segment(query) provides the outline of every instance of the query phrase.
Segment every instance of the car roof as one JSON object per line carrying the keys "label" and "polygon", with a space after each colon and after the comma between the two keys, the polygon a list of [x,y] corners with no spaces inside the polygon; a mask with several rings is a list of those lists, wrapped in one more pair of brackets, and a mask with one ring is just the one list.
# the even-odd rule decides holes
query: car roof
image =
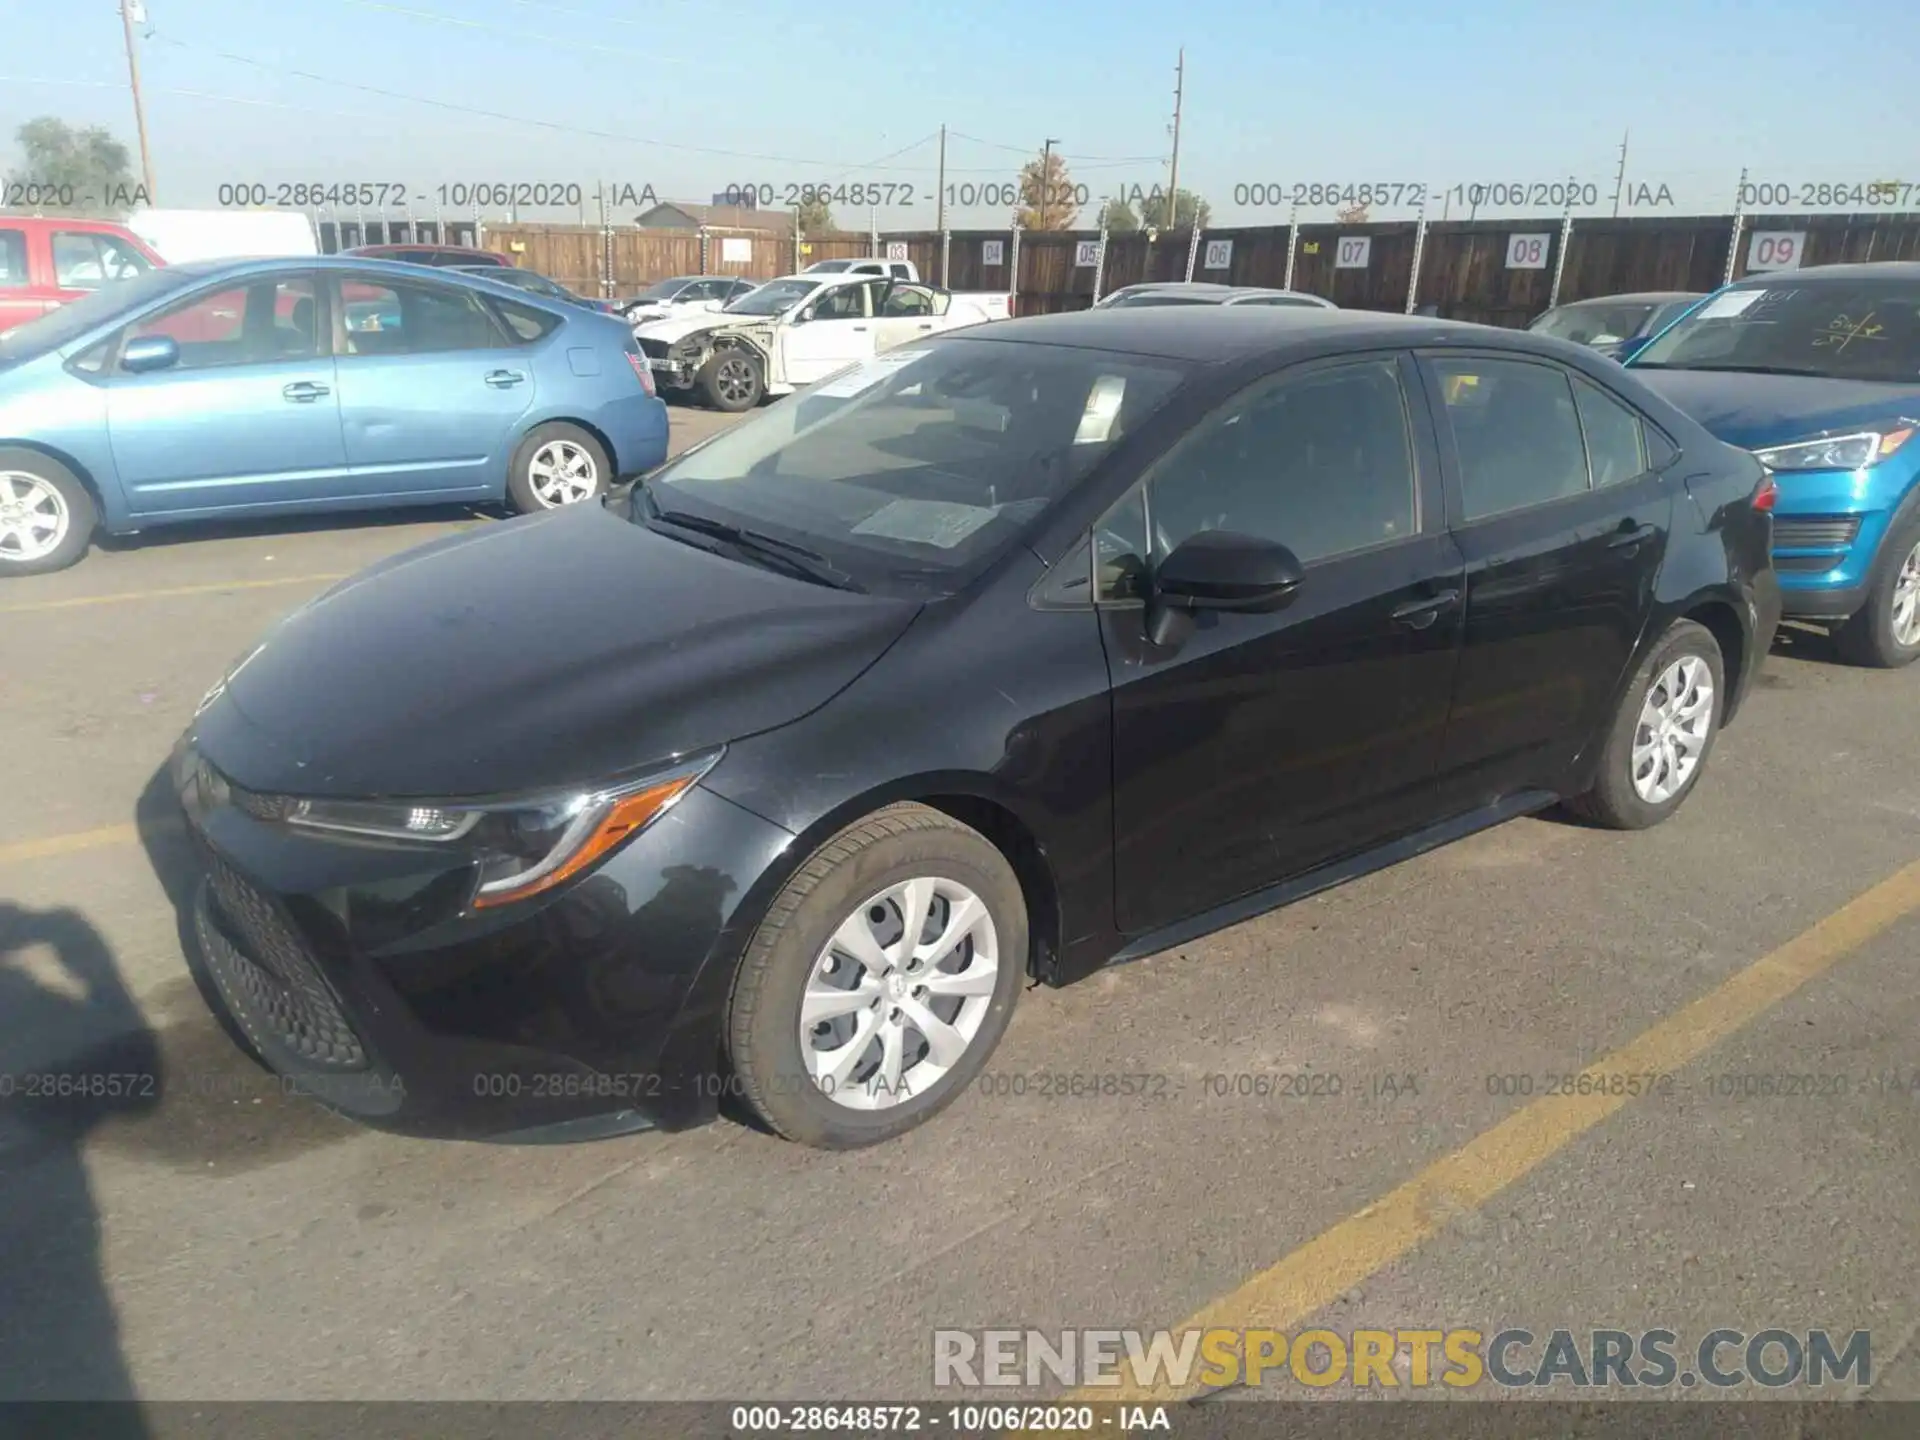
{"label": "car roof", "polygon": [[192,279],[232,277],[238,280],[254,274],[295,269],[310,269],[410,281],[417,284],[430,281],[434,274],[465,284],[496,287],[524,303],[540,303],[541,297],[509,284],[492,279],[485,271],[504,267],[424,267],[396,258],[341,253],[336,255],[264,257],[191,261],[168,267],[173,272]]}
{"label": "car roof", "polygon": [[986,343],[1029,342],[1178,360],[1231,362],[1267,353],[1285,359],[1392,346],[1467,344],[1564,358],[1574,347],[1527,332],[1395,313],[1304,308],[1226,307],[1157,307],[1096,309],[1012,319],[955,332],[946,339]]}
{"label": "car roof", "polygon": [[1841,263],[1808,267],[1789,271],[1779,271],[1747,276],[1734,284],[1767,283],[1789,280],[1796,284],[1833,282],[1840,283],[1866,279],[1892,279],[1920,281],[1920,261],[1883,261],[1877,262]]}

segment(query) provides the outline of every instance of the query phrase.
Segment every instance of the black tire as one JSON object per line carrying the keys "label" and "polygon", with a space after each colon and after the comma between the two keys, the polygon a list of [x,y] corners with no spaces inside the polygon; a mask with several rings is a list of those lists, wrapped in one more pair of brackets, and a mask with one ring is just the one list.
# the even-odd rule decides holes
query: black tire
{"label": "black tire", "polygon": [[1862,667],[1890,669],[1904,667],[1920,657],[1920,639],[1909,645],[1902,645],[1893,630],[1893,607],[1900,574],[1908,557],[1920,543],[1920,515],[1897,524],[1883,543],[1861,608],[1834,630],[1837,652],[1849,663]]}
{"label": "black tire", "polygon": [[696,381],[697,388],[708,405],[725,413],[740,413],[756,407],[764,397],[764,379],[758,359],[749,352],[735,347],[718,350],[702,369]]}
{"label": "black tire", "polygon": [[[537,426],[524,438],[510,462],[508,485],[509,498],[515,509],[524,514],[565,508],[569,505],[603,500],[614,478],[612,462],[605,449],[591,433],[574,423],[555,421]],[[583,452],[592,468],[593,484],[591,492],[563,504],[549,504],[536,489],[532,471],[535,459],[545,448],[555,445],[571,445]]]}
{"label": "black tire", "polygon": [[[86,487],[66,465],[38,451],[16,447],[0,447],[0,477],[20,476],[52,493],[64,529],[52,549],[31,559],[19,558],[20,547],[6,528],[6,517],[0,514],[0,576],[30,575],[57,571],[74,565],[87,553],[98,522],[98,512]],[[0,486],[0,507],[6,507],[16,492],[24,498],[27,486],[16,480]],[[44,499],[35,508],[45,514]]]}
{"label": "black tire", "polygon": [[[1592,790],[1564,802],[1573,814],[1609,829],[1642,830],[1664,821],[1679,808],[1704,773],[1720,729],[1727,694],[1722,653],[1712,633],[1696,622],[1683,620],[1675,623],[1634,675],[1608,730]],[[1644,706],[1650,691],[1676,662],[1689,655],[1705,661],[1713,688],[1709,726],[1697,763],[1677,791],[1658,801],[1647,800],[1636,789],[1633,776],[1633,750]]]}
{"label": "black tire", "polygon": [[[920,1125],[952,1102],[977,1075],[1003,1035],[1027,975],[1028,919],[1019,880],[1003,855],[983,835],[934,809],[911,803],[886,807],[845,828],[811,855],[774,899],[744,954],[733,986],[728,1015],[728,1053],[740,1097],[771,1130],[787,1139],[823,1149],[852,1149],[884,1141]],[[816,963],[840,923],[893,884],[928,875],[960,882],[982,900],[993,922],[999,953],[994,988],[979,1028],[958,1061],[922,1092],[885,1108],[859,1111],[831,1097],[814,1080],[801,1053],[800,1005]]]}

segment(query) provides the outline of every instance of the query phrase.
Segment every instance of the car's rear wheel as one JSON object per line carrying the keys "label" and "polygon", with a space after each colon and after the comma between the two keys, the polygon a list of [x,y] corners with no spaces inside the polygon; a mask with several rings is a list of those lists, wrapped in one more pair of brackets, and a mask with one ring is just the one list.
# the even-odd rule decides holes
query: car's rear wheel
{"label": "car's rear wheel", "polygon": [[711,406],[726,413],[738,413],[754,408],[764,396],[764,382],[758,361],[753,355],[735,347],[716,352],[700,373],[697,382],[700,392]]}
{"label": "car's rear wheel", "polygon": [[524,514],[555,509],[603,497],[612,481],[612,463],[597,439],[583,428],[564,422],[551,422],[534,428],[517,450],[509,474],[509,494],[516,508]]}
{"label": "car's rear wheel", "polygon": [[1876,668],[1900,668],[1920,657],[1920,520],[1909,521],[1889,535],[1862,607],[1835,631],[1836,647],[1849,663]]}
{"label": "car's rear wheel", "polygon": [[1021,885],[1005,857],[981,834],[929,806],[904,804],[884,808],[840,832],[811,856],[771,903],[741,962],[730,1005],[727,1047],[742,1096],[770,1129],[787,1138],[821,1148],[846,1149],[877,1143],[916,1127],[950,1103],[979,1072],[1006,1029],[1027,969],[1028,921]]}
{"label": "car's rear wheel", "polygon": [[1725,692],[1723,656],[1711,632],[1694,621],[1678,621],[1643,663],[1624,696],[1606,736],[1593,789],[1566,802],[1572,812],[1612,829],[1642,829],[1661,822],[1676,811],[1699,779],[1718,732]]}
{"label": "car's rear wheel", "polygon": [[37,451],[18,448],[0,448],[0,575],[21,575],[51,572],[71,566],[85,555],[97,523],[96,508],[84,485],[68,467]]}

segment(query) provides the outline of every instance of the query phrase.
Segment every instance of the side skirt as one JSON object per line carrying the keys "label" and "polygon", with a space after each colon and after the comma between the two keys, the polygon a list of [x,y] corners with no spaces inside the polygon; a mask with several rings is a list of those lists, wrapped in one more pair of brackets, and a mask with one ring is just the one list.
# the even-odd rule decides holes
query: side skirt
{"label": "side skirt", "polygon": [[1446,845],[1480,831],[1550,807],[1561,799],[1555,792],[1528,789],[1425,828],[1368,851],[1327,864],[1132,940],[1108,962],[1106,968],[1147,958]]}

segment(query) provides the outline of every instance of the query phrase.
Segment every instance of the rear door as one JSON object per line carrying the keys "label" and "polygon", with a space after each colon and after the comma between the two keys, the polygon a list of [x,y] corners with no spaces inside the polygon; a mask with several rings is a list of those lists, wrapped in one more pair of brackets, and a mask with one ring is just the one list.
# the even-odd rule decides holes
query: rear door
{"label": "rear door", "polygon": [[946,316],[952,296],[918,284],[896,282],[886,292],[875,320],[876,350],[883,351],[926,336],[941,328],[941,317]]}
{"label": "rear door", "polygon": [[1568,767],[1609,717],[1616,692],[1651,612],[1654,586],[1668,543],[1674,502],[1670,482],[1649,467],[1645,421],[1616,395],[1557,364],[1527,356],[1430,352],[1421,361],[1439,428],[1451,523],[1466,564],[1466,626],[1442,763],[1444,790],[1456,808],[1467,808],[1522,789],[1558,787]]}
{"label": "rear door", "polygon": [[278,272],[206,289],[128,327],[122,340],[165,335],[179,346],[180,360],[167,369],[132,375],[118,367],[119,346],[105,378],[110,444],[128,506],[136,516],[179,515],[254,506],[289,507],[334,498],[342,492],[346,459],[318,279],[310,270]]}
{"label": "rear door", "polygon": [[428,279],[417,281],[334,272],[329,277],[335,301],[334,337],[342,421],[352,489],[365,497],[458,498],[502,495],[511,451],[522,418],[535,401],[536,380],[529,351],[513,339],[473,290]]}

